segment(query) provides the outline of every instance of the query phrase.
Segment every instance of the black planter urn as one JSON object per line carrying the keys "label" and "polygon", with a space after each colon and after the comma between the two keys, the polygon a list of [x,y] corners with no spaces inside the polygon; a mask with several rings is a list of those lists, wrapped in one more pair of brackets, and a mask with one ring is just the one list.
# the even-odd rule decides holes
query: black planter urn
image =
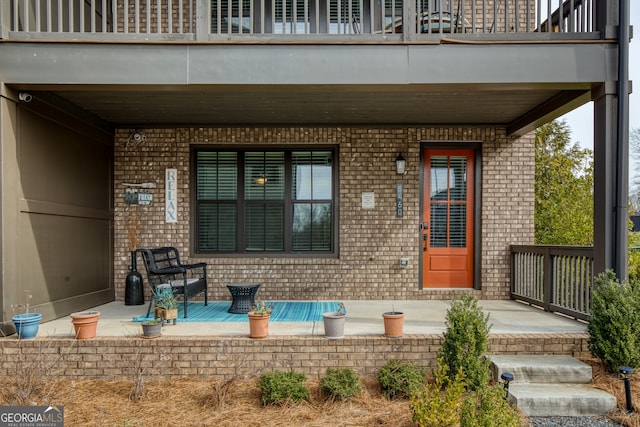
{"label": "black planter urn", "polygon": [[136,258],[137,252],[132,250],[131,255],[131,264],[126,278],[125,295],[125,305],[140,305],[144,304],[143,282],[141,274],[137,270],[137,260]]}

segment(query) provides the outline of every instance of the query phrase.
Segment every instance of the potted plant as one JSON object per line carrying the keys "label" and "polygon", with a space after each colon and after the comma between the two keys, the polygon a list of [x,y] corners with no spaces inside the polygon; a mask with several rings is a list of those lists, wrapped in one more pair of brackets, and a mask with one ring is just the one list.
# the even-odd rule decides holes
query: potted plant
{"label": "potted plant", "polygon": [[30,339],[35,338],[38,332],[40,323],[42,316],[40,313],[29,312],[30,306],[29,301],[32,297],[31,290],[25,290],[25,303],[12,305],[12,309],[15,311],[19,309],[25,309],[24,313],[17,314],[12,317],[12,320],[16,330],[19,339]]}
{"label": "potted plant", "polygon": [[177,320],[178,315],[177,302],[173,290],[170,286],[157,286],[153,293],[155,318],[161,320],[161,324],[173,320],[173,324],[175,325]]}
{"label": "potted plant", "polygon": [[143,337],[148,338],[152,338],[161,336],[161,329],[163,322],[156,319],[152,319],[154,320],[150,320],[142,322]]}
{"label": "potted plant", "polygon": [[94,310],[88,310],[86,311],[73,313],[70,315],[75,332],[76,339],[90,339],[96,337],[97,326],[101,312]]}
{"label": "potted plant", "polygon": [[336,311],[334,312],[327,312],[323,313],[324,331],[325,329],[325,337],[331,339],[339,339],[344,337],[344,331],[346,316],[346,308],[342,302],[340,302]]}
{"label": "potted plant", "polygon": [[388,337],[401,337],[403,334],[403,329],[404,313],[399,311],[395,311],[393,307],[391,312],[383,312],[384,330],[384,335]]}
{"label": "potted plant", "polygon": [[264,338],[268,336],[268,329],[270,316],[274,306],[261,301],[254,304],[253,309],[246,314],[248,314],[250,330],[249,338]]}

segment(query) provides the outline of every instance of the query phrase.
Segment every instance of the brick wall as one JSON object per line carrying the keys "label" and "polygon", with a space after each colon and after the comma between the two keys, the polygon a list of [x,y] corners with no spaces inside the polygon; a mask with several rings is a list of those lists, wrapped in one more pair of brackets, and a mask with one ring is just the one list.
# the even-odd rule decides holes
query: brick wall
{"label": "brick wall", "polygon": [[[351,367],[362,375],[373,375],[390,359],[411,360],[425,368],[435,366],[437,352],[442,344],[442,334],[425,335],[408,335],[401,338],[388,338],[381,336],[349,336],[339,340],[329,340],[323,337],[281,336],[257,340],[239,337],[164,337],[153,340],[128,337],[98,338],[91,340],[52,338],[32,340],[2,340],[0,347],[0,377],[33,374],[68,378],[133,380],[136,369],[142,369],[147,379],[167,379],[194,376],[214,379],[245,378],[274,370],[292,370],[312,376],[321,376],[329,367]],[[578,358],[588,357],[588,334],[546,334],[502,335],[491,335],[491,354],[556,354],[571,355]]]}
{"label": "brick wall", "polygon": [[[152,205],[140,207],[141,225],[139,247],[177,246],[186,262],[206,261],[209,265],[211,299],[228,299],[227,282],[262,282],[260,297],[266,299],[338,299],[448,299],[460,290],[419,290],[420,239],[418,231],[420,208],[420,142],[428,146],[429,142],[481,142],[483,194],[481,204],[482,229],[481,291],[473,291],[479,299],[508,299],[509,277],[509,244],[531,244],[533,240],[534,172],[533,136],[529,135],[518,139],[507,138],[503,128],[179,128],[174,129],[146,129],[147,141],[137,146],[125,144],[131,129],[121,129],[117,131],[114,167],[115,212],[114,275],[117,301],[124,299],[124,285],[129,256],[125,223],[124,182],[156,182],[157,188],[151,190],[154,197]],[[339,150],[339,258],[239,257],[197,258],[189,256],[190,197],[189,188],[190,148],[192,144],[277,145],[336,145]],[[178,222],[174,224],[164,222],[164,173],[166,168],[176,168],[178,172]],[[395,218],[395,184],[401,180],[404,184],[404,217]],[[395,174],[395,159],[399,151],[407,160],[408,172],[403,178]],[[361,209],[361,194],[369,191],[375,192],[375,209]],[[401,256],[410,260],[406,269],[399,266]]]}

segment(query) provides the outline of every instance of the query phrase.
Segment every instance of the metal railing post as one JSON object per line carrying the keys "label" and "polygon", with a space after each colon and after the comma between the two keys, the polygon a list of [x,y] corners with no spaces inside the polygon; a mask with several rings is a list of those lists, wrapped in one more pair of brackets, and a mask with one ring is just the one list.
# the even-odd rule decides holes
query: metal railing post
{"label": "metal railing post", "polygon": [[210,20],[211,14],[211,0],[196,0],[196,26],[195,37],[197,41],[205,41],[209,39],[209,37],[211,26]]}
{"label": "metal railing post", "polygon": [[4,1],[6,2],[0,2],[0,39],[4,39],[8,38],[9,30],[10,32],[11,16],[11,2]]}
{"label": "metal railing post", "polygon": [[554,302],[553,293],[555,290],[553,288],[553,279],[554,275],[553,266],[553,262],[549,247],[544,248],[543,287],[543,306],[546,311],[550,311],[550,305]]}
{"label": "metal railing post", "polygon": [[[410,41],[415,40],[417,31],[418,23],[417,15],[416,10],[416,1],[403,1],[403,20],[406,24],[403,25],[403,36],[405,41]],[[384,26],[384,22],[382,25]]]}

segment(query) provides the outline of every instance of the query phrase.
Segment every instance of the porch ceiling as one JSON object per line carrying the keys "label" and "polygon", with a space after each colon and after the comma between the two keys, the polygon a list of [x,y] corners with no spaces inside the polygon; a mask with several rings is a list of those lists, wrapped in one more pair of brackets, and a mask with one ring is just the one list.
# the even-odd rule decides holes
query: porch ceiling
{"label": "porch ceiling", "polygon": [[583,88],[566,90],[550,87],[525,88],[518,86],[475,85],[451,87],[416,85],[392,86],[307,86],[281,85],[265,86],[233,85],[229,86],[147,87],[141,91],[115,87],[110,90],[84,88],[32,88],[35,98],[68,111],[69,102],[82,114],[88,113],[108,127],[194,126],[356,126],[360,125],[395,126],[451,126],[506,126],[510,133],[523,133],[589,100],[589,91]]}
{"label": "porch ceiling", "polygon": [[276,44],[192,44],[70,43],[0,43],[0,81],[17,90],[30,91],[38,98],[65,111],[73,110],[108,129],[120,127],[225,126],[504,126],[509,134],[522,134],[589,101],[592,87],[599,82],[612,81],[616,74],[611,59],[616,49],[609,44],[592,43],[478,44]]}

